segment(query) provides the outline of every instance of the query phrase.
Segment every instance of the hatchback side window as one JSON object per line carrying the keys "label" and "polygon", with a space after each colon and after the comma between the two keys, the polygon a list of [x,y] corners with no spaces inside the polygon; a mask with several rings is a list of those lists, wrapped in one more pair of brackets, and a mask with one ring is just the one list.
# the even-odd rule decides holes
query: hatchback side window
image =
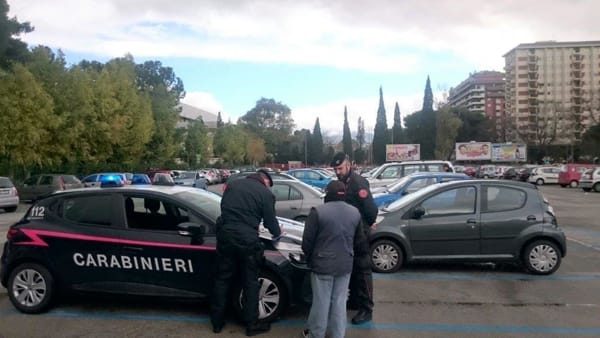
{"label": "hatchback side window", "polygon": [[272,191],[275,196],[276,201],[282,201],[289,200],[289,196],[290,190],[289,186],[285,185],[276,184],[272,187]]}
{"label": "hatchback side window", "polygon": [[39,176],[32,176],[24,181],[24,185],[33,185],[37,184],[37,183]]}
{"label": "hatchback side window", "polygon": [[301,200],[303,199],[303,195],[296,189],[292,187],[290,187],[289,201],[290,200]]}
{"label": "hatchback side window", "polygon": [[46,176],[42,176],[40,180],[39,185],[51,185],[53,182],[53,176],[52,176],[44,175]]}
{"label": "hatchback side window", "polygon": [[425,216],[433,216],[453,214],[455,215],[460,214],[475,214],[476,191],[475,187],[461,187],[444,191],[427,199],[420,204],[425,210]]}
{"label": "hatchback side window", "polygon": [[435,178],[422,178],[416,180],[409,184],[405,190],[406,193],[412,193],[422,188],[432,184],[435,183]]}
{"label": "hatchback side window", "polygon": [[297,178],[300,179],[304,178],[304,172],[300,171],[295,171],[297,172],[293,172],[292,175]]}
{"label": "hatchback side window", "polygon": [[306,178],[313,180],[317,180],[321,179],[321,176],[318,174],[314,172],[306,172]]}
{"label": "hatchback side window", "polygon": [[404,176],[407,176],[413,173],[415,173],[421,171],[421,166],[417,164],[418,165],[405,165],[404,168]]}
{"label": "hatchback side window", "polygon": [[526,200],[526,193],[523,191],[515,188],[491,186],[483,187],[482,212],[496,212],[513,210],[522,208],[525,204]]}
{"label": "hatchback side window", "polygon": [[97,195],[93,196],[85,196],[66,199],[64,201],[59,209],[59,213],[64,219],[82,224],[93,225],[110,226],[112,222],[111,220],[112,200],[110,195]]}
{"label": "hatchback side window", "polygon": [[380,175],[380,177],[384,179],[391,178],[396,178],[400,177],[400,171],[398,166],[392,166],[383,170],[383,171]]}

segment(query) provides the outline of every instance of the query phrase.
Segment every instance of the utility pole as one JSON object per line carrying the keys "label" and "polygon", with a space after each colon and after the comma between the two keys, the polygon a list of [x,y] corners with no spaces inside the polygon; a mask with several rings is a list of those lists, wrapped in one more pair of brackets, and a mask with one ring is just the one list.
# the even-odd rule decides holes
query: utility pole
{"label": "utility pole", "polygon": [[305,132],[304,153],[305,157],[304,161],[305,165],[305,167],[308,167],[307,158],[307,138],[308,132]]}

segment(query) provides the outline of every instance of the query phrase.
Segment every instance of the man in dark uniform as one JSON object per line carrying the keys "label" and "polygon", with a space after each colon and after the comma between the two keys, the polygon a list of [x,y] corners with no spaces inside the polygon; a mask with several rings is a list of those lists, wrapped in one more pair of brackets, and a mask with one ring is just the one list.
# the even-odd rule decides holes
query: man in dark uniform
{"label": "man in dark uniform", "polygon": [[223,329],[225,311],[232,278],[239,270],[243,283],[243,316],[247,326],[246,331],[247,336],[253,336],[270,330],[270,324],[258,322],[258,306],[259,286],[258,275],[264,260],[263,246],[258,236],[258,227],[262,219],[264,225],[274,237],[280,236],[281,230],[275,215],[275,197],[269,189],[273,184],[272,179],[267,171],[261,170],[251,175],[244,179],[235,180],[228,184],[221,201],[221,215],[217,223],[217,257],[218,271],[211,303],[211,320],[213,327],[213,332],[218,333]]}
{"label": "man in dark uniform", "polygon": [[[344,183],[346,187],[345,201],[358,209],[361,215],[363,232],[368,239],[370,228],[374,228],[378,210],[370,192],[369,183],[361,176],[352,170],[348,156],[342,152],[335,154],[330,165],[333,167],[338,179]],[[358,308],[358,312],[352,319],[352,324],[360,324],[372,320],[372,313],[374,304],[373,299],[373,292],[372,271],[370,259],[370,250],[368,241],[364,241],[356,244],[360,247],[355,248],[354,264],[350,282],[350,297],[349,301],[350,305]]]}

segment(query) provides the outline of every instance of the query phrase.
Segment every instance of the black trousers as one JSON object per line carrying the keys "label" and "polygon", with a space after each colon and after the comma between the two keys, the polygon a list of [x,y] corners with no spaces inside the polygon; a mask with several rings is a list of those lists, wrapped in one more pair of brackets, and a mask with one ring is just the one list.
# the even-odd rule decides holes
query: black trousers
{"label": "black trousers", "polygon": [[224,324],[224,318],[232,282],[234,276],[241,276],[243,290],[243,297],[242,301],[243,309],[243,319],[247,325],[252,325],[258,323],[258,308],[259,286],[258,276],[264,261],[264,249],[256,233],[248,236],[222,230],[217,235],[217,274],[211,302],[211,321],[214,326],[218,326]]}
{"label": "black trousers", "polygon": [[366,268],[361,264],[357,264],[356,260],[362,260],[359,258],[355,258],[355,262],[351,276],[349,288],[350,290],[350,295],[349,302],[358,308],[359,311],[364,311],[372,313],[374,305],[373,298],[373,288],[372,271],[370,267]]}

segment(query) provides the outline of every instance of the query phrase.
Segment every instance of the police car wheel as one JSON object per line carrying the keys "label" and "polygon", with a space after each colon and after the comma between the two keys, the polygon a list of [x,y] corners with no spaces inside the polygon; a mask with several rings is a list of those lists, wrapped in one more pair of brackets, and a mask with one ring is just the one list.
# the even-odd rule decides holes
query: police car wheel
{"label": "police car wheel", "polygon": [[8,280],[8,294],[11,301],[16,308],[21,312],[33,314],[45,311],[50,305],[54,292],[54,280],[50,272],[44,266],[34,263],[25,263],[16,267],[11,273]]}
{"label": "police car wheel", "polygon": [[380,273],[389,273],[397,271],[401,266],[403,262],[403,254],[402,250],[398,244],[391,240],[380,240],[371,245],[371,260],[373,271]]}
{"label": "police car wheel", "polygon": [[[287,307],[287,295],[285,286],[283,281],[270,272],[266,271],[262,271],[259,275],[259,290],[258,319],[262,322],[273,322],[280,316]],[[237,285],[234,290],[234,309],[239,318],[243,318],[243,308],[242,304],[243,296],[243,291],[241,285]]]}

